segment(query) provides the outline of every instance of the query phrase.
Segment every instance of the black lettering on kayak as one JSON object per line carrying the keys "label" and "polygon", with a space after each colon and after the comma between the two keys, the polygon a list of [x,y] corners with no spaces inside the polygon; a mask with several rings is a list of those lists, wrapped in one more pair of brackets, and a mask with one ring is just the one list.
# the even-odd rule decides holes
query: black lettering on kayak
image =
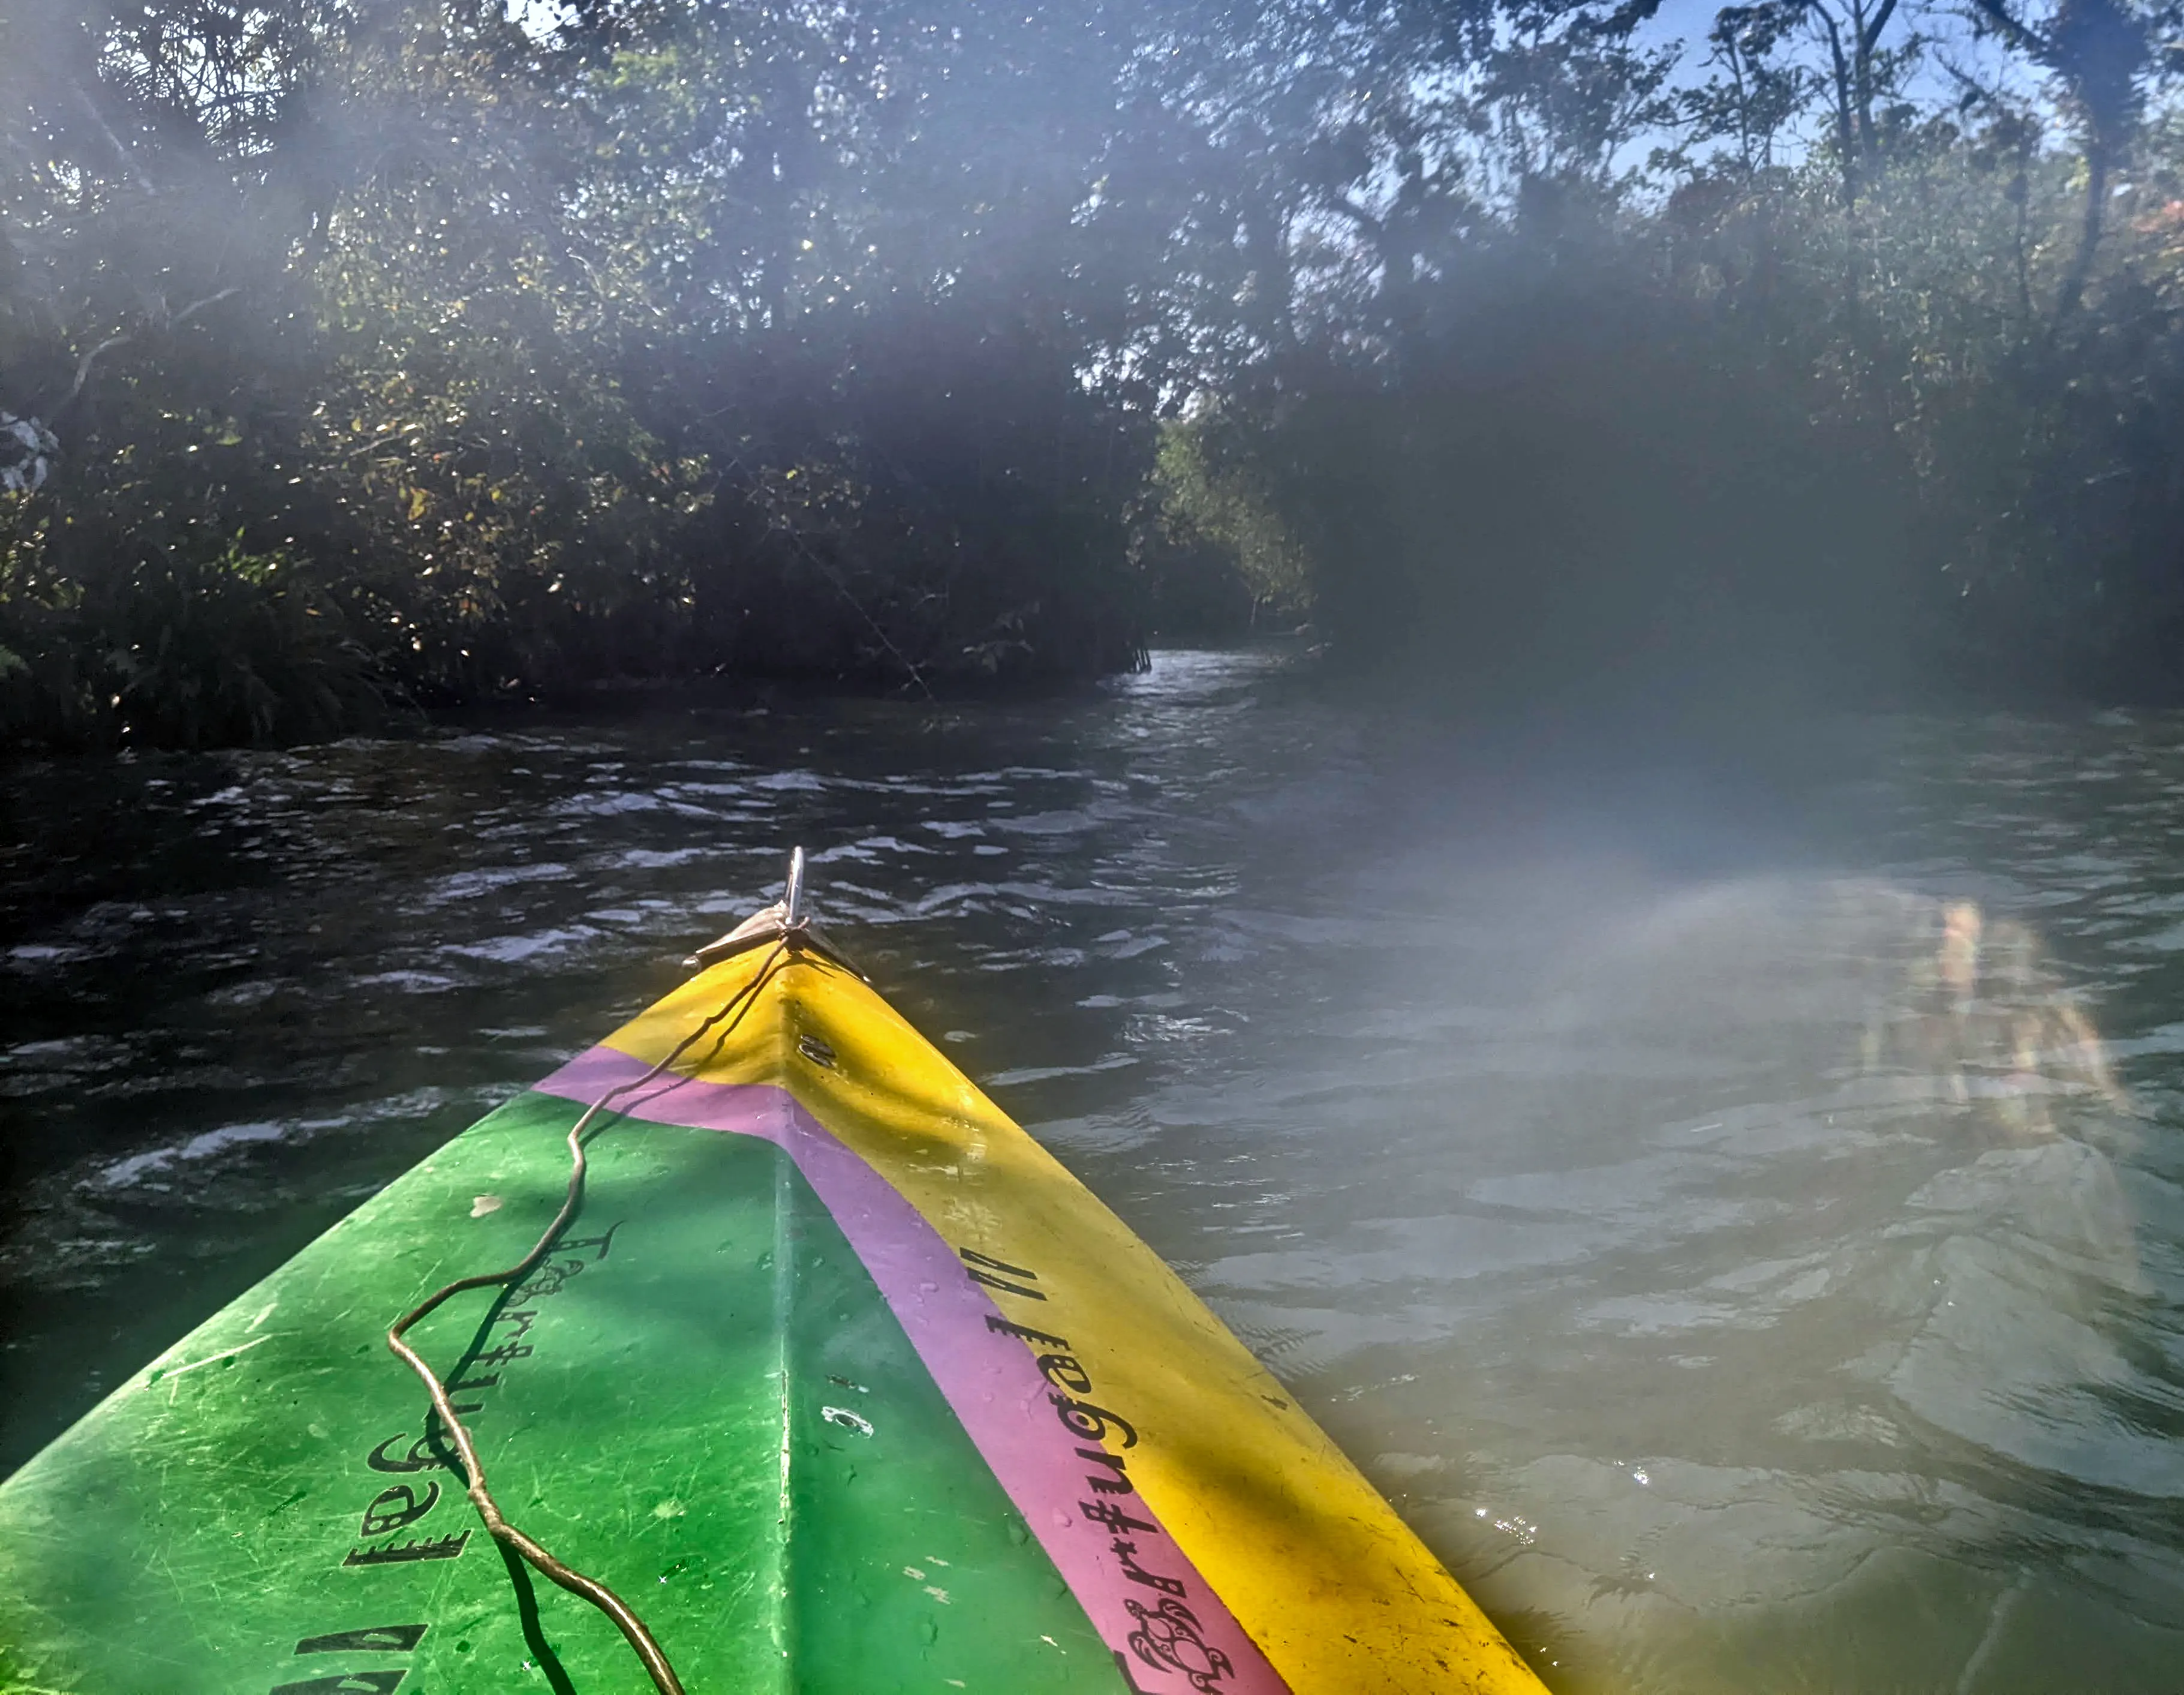
{"label": "black lettering on kayak", "polygon": [[388,1671],[355,1672],[275,1686],[269,1695],[391,1695],[408,1675],[405,1669]]}
{"label": "black lettering on kayak", "polygon": [[1196,1617],[1182,1602],[1171,1597],[1152,1609],[1131,1598],[1124,1606],[1140,1627],[1128,1638],[1131,1650],[1153,1669],[1182,1673],[1200,1695],[1212,1695],[1217,1684],[1233,1672],[1233,1663],[1225,1653],[1205,1642]]}
{"label": "black lettering on kayak", "polygon": [[1074,1356],[1063,1352],[1040,1354],[1037,1360],[1038,1368],[1052,1386],[1075,1395],[1089,1394],[1092,1386],[1090,1379]]}
{"label": "black lettering on kayak", "polygon": [[1158,1590],[1170,1596],[1179,1597],[1186,1592],[1184,1585],[1181,1581],[1146,1570],[1137,1564],[1134,1557],[1137,1543],[1117,1536],[1110,1544],[1120,1561],[1125,1576],[1132,1581]]}
{"label": "black lettering on kayak", "polygon": [[526,1302],[535,1302],[558,1295],[566,1285],[585,1268],[582,1263],[570,1262],[564,1264],[544,1264],[513,1291],[514,1297]]}
{"label": "black lettering on kayak", "polygon": [[389,1458],[387,1451],[407,1439],[403,1431],[377,1445],[367,1457],[367,1465],[382,1473],[408,1474],[434,1469],[453,1469],[447,1460],[433,1450],[437,1439],[429,1433],[412,1443],[405,1458],[398,1459]]}
{"label": "black lettering on kayak", "polygon": [[423,1499],[420,1499],[413,1485],[395,1485],[382,1491],[368,1506],[362,1518],[359,1534],[367,1539],[383,1536],[408,1527],[429,1513],[440,1499],[440,1486],[435,1482],[427,1482]]}
{"label": "black lettering on kayak", "polygon": [[304,1638],[298,1642],[293,1652],[298,1655],[336,1652],[369,1652],[407,1653],[414,1650],[429,1627],[426,1623],[361,1628]]}
{"label": "black lettering on kayak", "polygon": [[1083,1401],[1072,1399],[1056,1393],[1048,1397],[1063,1425],[1077,1436],[1089,1441],[1105,1441],[1111,1430],[1119,1433],[1123,1447],[1127,1449],[1137,1445],[1138,1436],[1134,1428],[1122,1416]]}
{"label": "black lettering on kayak", "polygon": [[579,1250],[595,1250],[588,1258],[572,1257],[562,1257],[543,1263],[511,1292],[511,1298],[525,1302],[553,1296],[588,1267],[606,1258],[614,1236],[620,1228],[620,1220],[601,1236],[566,1240],[555,1244],[554,1252],[558,1256],[571,1256]]}
{"label": "black lettering on kayak", "polygon": [[465,1531],[435,1541],[413,1542],[397,1547],[354,1549],[343,1561],[343,1567],[358,1567],[415,1561],[454,1558],[462,1553],[471,1531]]}
{"label": "black lettering on kayak", "polygon": [[[1035,1273],[964,1248],[959,1248],[959,1254],[967,1263],[968,1278],[973,1282],[1020,1296],[1043,1302],[1048,1297],[1042,1292],[1006,1280],[1014,1278],[1034,1283],[1039,1280]],[[1003,1274],[999,1277],[989,1273]]]}
{"label": "black lettering on kayak", "polygon": [[[1196,1618],[1184,1603],[1187,1582],[1138,1564],[1135,1536],[1158,1536],[1162,1528],[1152,1519],[1136,1517],[1114,1499],[1080,1500],[1078,1508],[1087,1524],[1112,1534],[1110,1547],[1128,1580],[1159,1592],[1164,1599],[1152,1609],[1132,1599],[1125,1603],[1141,1627],[1128,1637],[1129,1649],[1151,1670],[1183,1675],[1199,1695],[1216,1695],[1216,1686],[1234,1671],[1228,1656],[1204,1642]],[[1125,1450],[1137,1447],[1139,1435],[1127,1418],[1084,1398],[1094,1392],[1093,1379],[1066,1338],[1024,1326],[997,1315],[986,1315],[986,1329],[1033,1345],[1037,1369],[1056,1391],[1047,1397],[1066,1430],[1088,1445],[1075,1447],[1076,1455],[1089,1464],[1084,1486],[1095,1497],[1134,1496],[1137,1492],[1121,1457],[1100,1445],[1113,1439]],[[1028,1285],[1041,1280],[1033,1270],[959,1246],[970,1280],[1020,1296],[1045,1302],[1046,1293]],[[1115,1648],[1114,1660],[1129,1695],[1155,1695],[1137,1684],[1128,1653]]]}
{"label": "black lettering on kayak", "polygon": [[1042,1302],[1047,1298],[1044,1293],[1014,1284],[973,1268],[967,1270],[967,1275],[972,1281],[1011,1294]]}
{"label": "black lettering on kayak", "polygon": [[995,1315],[989,1315],[983,1319],[987,1328],[994,1333],[1010,1335],[1024,1341],[1067,1350],[1070,1346],[1067,1339],[1022,1326]]}
{"label": "black lettering on kayak", "polygon": [[[484,1370],[481,1375],[460,1374],[447,1384],[454,1411],[461,1417],[483,1411],[483,1402],[453,1400],[455,1393],[476,1393],[498,1387],[502,1376],[497,1369],[534,1354],[534,1346],[523,1341],[539,1316],[535,1307],[515,1307],[493,1315],[488,1326],[505,1322],[515,1327],[511,1335],[495,1347],[460,1362],[462,1374]],[[568,1256],[543,1267],[509,1297],[532,1301],[555,1294],[571,1280],[608,1256],[620,1221],[602,1235],[560,1242],[556,1251]],[[361,1533],[367,1541],[398,1531],[425,1516],[440,1499],[440,1486],[430,1483],[421,1501],[412,1486],[397,1486],[382,1491],[365,1508]],[[392,1452],[408,1438],[404,1431],[375,1446],[365,1459],[373,1471],[404,1475],[433,1469],[458,1470],[437,1431],[437,1419],[428,1413],[425,1435],[410,1445],[405,1457],[396,1458]],[[453,1558],[461,1551],[462,1539],[454,1537],[392,1549],[355,1548],[343,1561],[344,1565],[365,1565],[406,1560]]]}
{"label": "black lettering on kayak", "polygon": [[609,1253],[613,1238],[622,1221],[618,1221],[603,1235],[591,1238],[566,1239],[554,1245],[558,1252],[569,1252],[585,1248],[595,1248],[599,1251],[593,1257],[592,1263],[604,1260]]}
{"label": "black lettering on kayak", "polygon": [[1027,1281],[1035,1282],[1040,1280],[1034,1272],[966,1248],[959,1248],[959,1256],[968,1263]]}
{"label": "black lettering on kayak", "polygon": [[1085,1480],[1088,1486],[1095,1492],[1108,1494],[1128,1494],[1136,1492],[1126,1475],[1125,1464],[1120,1457],[1110,1454],[1103,1449],[1080,1447],[1075,1451],[1081,1458],[1110,1469],[1113,1475],[1089,1475]]}
{"label": "black lettering on kayak", "polygon": [[1088,1520],[1100,1524],[1115,1532],[1134,1531],[1151,1533],[1160,1529],[1156,1524],[1134,1518],[1122,1507],[1106,1502],[1079,1503],[1079,1509]]}
{"label": "black lettering on kayak", "polygon": [[595,1262],[572,1258],[544,1263],[512,1291],[512,1298],[527,1302],[553,1297]]}

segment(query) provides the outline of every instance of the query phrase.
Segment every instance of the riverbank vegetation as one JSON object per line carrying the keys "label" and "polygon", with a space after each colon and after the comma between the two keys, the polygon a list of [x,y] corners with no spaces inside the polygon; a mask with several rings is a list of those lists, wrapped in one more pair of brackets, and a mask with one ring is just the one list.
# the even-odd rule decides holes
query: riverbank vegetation
{"label": "riverbank vegetation", "polygon": [[22,0],[0,27],[0,727],[19,745],[195,744],[326,736],[427,705],[570,694],[600,680],[710,675],[837,677],[916,694],[1124,669],[1157,629],[1201,635],[1312,619],[1338,664],[1434,676],[1485,696],[1782,687],[1881,700],[1928,685],[2011,696],[2172,697],[2184,636],[2184,117],[2171,95],[2176,18],[2120,0],[1763,0],[1673,42],[1642,0],[1061,1],[1016,13],[955,0]]}

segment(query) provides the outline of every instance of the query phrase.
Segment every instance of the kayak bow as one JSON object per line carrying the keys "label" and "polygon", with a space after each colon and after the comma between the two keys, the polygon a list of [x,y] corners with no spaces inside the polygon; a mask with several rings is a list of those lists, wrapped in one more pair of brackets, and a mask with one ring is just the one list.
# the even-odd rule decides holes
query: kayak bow
{"label": "kayak bow", "polygon": [[[1519,1695],[1541,1687],[1485,1616],[1281,1386],[1135,1235],[913,1030],[807,923],[792,895],[703,952],[699,973],[616,1034],[456,1138],[161,1356],[0,1487],[0,1691],[8,1695],[462,1695],[462,1692],[637,1690],[647,1678],[626,1624],[532,1580],[583,1573],[623,1605],[690,1695],[967,1690],[988,1695],[1329,1695],[1456,1690]],[[422,1300],[400,1327],[442,1408],[384,1351],[396,1308]]]}

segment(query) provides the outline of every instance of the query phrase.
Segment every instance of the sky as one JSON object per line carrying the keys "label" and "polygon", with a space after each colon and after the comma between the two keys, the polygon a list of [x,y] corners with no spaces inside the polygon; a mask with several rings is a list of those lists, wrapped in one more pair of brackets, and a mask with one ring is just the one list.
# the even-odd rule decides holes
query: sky
{"label": "sky", "polygon": [[[1963,11],[1946,4],[1919,4],[1906,0],[1888,27],[1888,39],[1899,42],[1912,26],[1936,43],[1936,50],[1965,69],[1992,77],[2011,69],[1991,45],[1975,42]],[[1706,36],[1725,0],[1663,0],[1657,14],[1640,32],[1641,40],[1660,44],[1681,40],[1686,51],[1684,75],[1693,81],[1703,79]],[[1914,88],[1930,97],[1953,86],[1953,79],[1937,64],[1930,65]]]}

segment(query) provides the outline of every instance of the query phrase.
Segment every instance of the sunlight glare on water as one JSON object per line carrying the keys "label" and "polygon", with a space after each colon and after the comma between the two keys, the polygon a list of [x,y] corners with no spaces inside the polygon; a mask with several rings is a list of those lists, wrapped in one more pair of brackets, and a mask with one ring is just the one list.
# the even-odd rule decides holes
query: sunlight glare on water
{"label": "sunlight glare on water", "polygon": [[2173,1691],[2184,1656],[2184,1180],[2176,1068],[2184,1040],[2184,720],[1902,719],[1844,728],[1804,785],[1709,781],[1668,759],[1492,756],[1455,729],[1330,705],[1270,653],[1175,654],[1089,698],[956,707],[808,702],[258,754],[39,767],[12,786],[5,916],[8,1375],[0,1464],[15,1464],[128,1371],[460,1127],[672,984],[685,951],[770,895],[788,843],[811,848],[813,902],[900,1006],[1150,1240],[1284,1379],[1561,1690]]}

